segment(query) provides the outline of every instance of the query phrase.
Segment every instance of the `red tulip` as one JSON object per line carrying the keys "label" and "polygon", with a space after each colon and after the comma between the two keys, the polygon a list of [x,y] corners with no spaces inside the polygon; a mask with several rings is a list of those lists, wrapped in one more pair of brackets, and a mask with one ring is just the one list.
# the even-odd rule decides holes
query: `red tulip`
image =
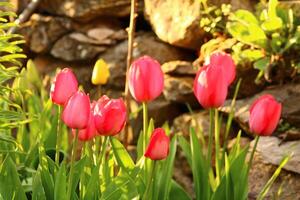
{"label": "red tulip", "polygon": [[119,133],[123,128],[126,122],[126,108],[124,102],[121,98],[119,99],[110,99],[106,96],[104,94],[97,102],[95,106],[94,112],[95,120],[95,125],[97,130],[100,135],[109,136],[113,136]]}
{"label": "red tulip", "polygon": [[[91,105],[91,110],[87,127],[84,129],[79,130],[79,132],[78,136],[79,140],[83,141],[87,141],[92,139],[93,138],[97,135],[97,131],[95,125],[94,115],[93,112],[96,102],[93,102]],[[74,136],[75,134],[75,130],[74,128],[72,132]]]}
{"label": "red tulip", "polygon": [[164,159],[168,156],[169,152],[169,145],[170,141],[163,128],[158,128],[154,130],[151,136],[149,144],[144,155],[144,156],[149,158],[152,160],[160,160]]}
{"label": "red tulip", "polygon": [[276,128],[280,118],[282,108],[281,103],[277,102],[273,96],[268,94],[262,96],[255,101],[252,105],[250,109],[250,115],[249,122],[250,130],[254,133],[258,135],[267,136],[271,135]]}
{"label": "red tulip", "polygon": [[65,105],[62,115],[62,119],[67,126],[74,129],[85,129],[88,125],[90,114],[90,103],[89,96],[84,93],[85,92],[78,91],[73,95],[72,95]]}
{"label": "red tulip", "polygon": [[160,64],[155,60],[152,58],[148,56],[143,56],[133,62],[129,70],[129,74],[128,78],[129,84],[129,89],[132,95],[136,101],[141,102],[145,102],[150,101],[156,98],[161,94],[163,90],[164,84],[163,72],[162,72]]}
{"label": "red tulip", "polygon": [[194,94],[201,105],[205,108],[216,108],[222,106],[225,100],[227,95],[228,85],[228,81],[226,76],[224,76],[222,69],[209,64],[209,65],[202,67],[198,72],[194,81],[194,87],[193,85]]}
{"label": "red tulip", "polygon": [[51,86],[51,88],[50,95],[53,102],[60,105],[64,105],[68,100],[78,89],[78,83],[76,78],[71,69],[67,68],[65,68],[59,72],[56,76]]}
{"label": "red tulip", "polygon": [[217,53],[213,53],[210,57],[210,60],[209,65],[212,65],[216,67],[220,67],[224,73],[222,73],[226,78],[229,86],[234,80],[236,75],[235,65],[233,60],[231,56],[230,55],[223,52],[215,52]]}

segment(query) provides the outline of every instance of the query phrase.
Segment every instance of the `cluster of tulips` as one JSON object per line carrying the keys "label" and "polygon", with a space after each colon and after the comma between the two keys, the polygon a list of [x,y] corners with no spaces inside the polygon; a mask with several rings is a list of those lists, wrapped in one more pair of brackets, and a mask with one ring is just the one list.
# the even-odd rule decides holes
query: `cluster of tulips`
{"label": "cluster of tulips", "polygon": [[[61,118],[64,123],[72,130],[74,136],[73,149],[70,172],[72,177],[72,164],[75,158],[75,149],[77,144],[77,140],[88,141],[98,136],[104,136],[105,138],[116,135],[122,131],[126,123],[127,110],[123,99],[111,99],[104,95],[96,101],[90,102],[90,97],[78,88],[78,82],[71,69],[65,68],[57,74],[51,88],[51,98],[53,102],[63,107]],[[130,93],[135,100],[143,104],[143,150],[144,156],[153,160],[163,160],[168,156],[169,152],[170,139],[162,128],[158,128],[153,131],[151,136],[147,133],[148,127],[148,120],[147,103],[161,95],[164,87],[164,76],[159,63],[149,56],[143,56],[133,62],[128,72],[127,77]],[[218,108],[222,106],[227,98],[228,88],[234,81],[236,76],[236,68],[233,60],[228,54],[219,52],[212,55],[199,70],[194,81],[194,94],[202,107],[211,111],[211,117],[218,112]],[[273,96],[268,94],[262,96],[254,102],[250,109],[249,127],[252,132],[257,135],[254,150],[255,150],[259,136],[264,136],[271,135],[277,126],[281,113],[281,104],[277,102]],[[105,82],[109,75],[108,69],[103,70],[100,66],[93,75],[94,82],[98,83]],[[220,151],[219,136],[217,133],[214,137],[216,142],[216,168],[218,168],[219,157]],[[212,152],[212,143],[213,137],[211,132],[209,136],[207,159],[211,164]],[[97,73],[103,74],[104,79],[97,79]],[[216,174],[218,174],[218,169],[216,169]],[[253,158],[253,150],[251,158]]]}

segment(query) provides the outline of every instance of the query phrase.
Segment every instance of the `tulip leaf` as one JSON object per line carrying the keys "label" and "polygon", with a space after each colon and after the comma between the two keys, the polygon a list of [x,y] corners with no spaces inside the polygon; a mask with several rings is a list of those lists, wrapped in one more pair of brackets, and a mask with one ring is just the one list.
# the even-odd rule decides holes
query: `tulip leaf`
{"label": "tulip leaf", "polygon": [[67,198],[66,193],[67,195],[67,182],[66,171],[66,167],[64,163],[60,166],[60,167],[56,176],[54,192],[54,199],[57,200],[66,200]]}
{"label": "tulip leaf", "polygon": [[190,166],[192,166],[192,161],[191,152],[190,145],[186,139],[182,136],[180,136],[178,137],[179,145],[183,151],[184,154]]}
{"label": "tulip leaf", "polygon": [[38,170],[35,175],[33,179],[32,192],[32,200],[46,200],[46,195],[43,187],[42,186],[42,182],[41,177],[40,170]]}
{"label": "tulip leaf", "polygon": [[110,136],[110,141],[114,155],[116,161],[121,168],[121,169],[125,171],[129,174],[129,171],[133,169],[135,167],[134,163],[132,159],[128,153],[125,148],[118,139],[111,137]]}
{"label": "tulip leaf", "polygon": [[196,199],[210,199],[210,195],[211,191],[209,180],[209,173],[210,169],[206,162],[206,160],[202,151],[202,148],[196,135],[195,131],[192,127],[190,130],[191,136],[190,135],[191,151],[192,165],[193,179],[195,186],[196,195]]}
{"label": "tulip leaf", "polygon": [[27,199],[24,191],[21,184],[17,170],[16,166],[12,160],[10,156],[6,156],[6,157],[3,162],[0,166],[0,192],[1,196],[5,199],[18,199],[23,200]]}
{"label": "tulip leaf", "polygon": [[99,199],[99,191],[100,187],[99,182],[99,165],[96,165],[98,166],[94,167],[89,181],[86,187],[87,189],[84,198],[84,200],[97,199]]}
{"label": "tulip leaf", "polygon": [[74,168],[73,180],[72,184],[71,193],[71,199],[72,199],[76,198],[77,194],[76,193],[76,189],[80,179],[80,175],[82,174],[84,167],[86,163],[87,157],[85,156],[75,163]]}
{"label": "tulip leaf", "polygon": [[168,199],[171,186],[172,177],[174,162],[176,153],[177,145],[177,139],[176,134],[172,139],[170,145],[170,151],[168,156],[165,161],[162,162],[162,168],[160,171],[160,175],[158,179],[158,183],[156,184],[157,188],[156,193],[158,196],[159,197],[154,199],[160,199],[164,200]]}
{"label": "tulip leaf", "polygon": [[137,160],[141,160],[140,159],[143,155],[143,131],[141,131],[138,138],[137,145]]}
{"label": "tulip leaf", "polygon": [[169,194],[169,198],[167,199],[174,200],[191,200],[191,199],[184,189],[175,181],[173,179],[171,182],[171,186]]}
{"label": "tulip leaf", "polygon": [[112,180],[112,181],[108,186],[105,191],[104,190],[100,199],[103,200],[107,200],[126,199],[139,199],[139,194],[137,189],[135,185],[135,183],[127,173],[122,173]]}

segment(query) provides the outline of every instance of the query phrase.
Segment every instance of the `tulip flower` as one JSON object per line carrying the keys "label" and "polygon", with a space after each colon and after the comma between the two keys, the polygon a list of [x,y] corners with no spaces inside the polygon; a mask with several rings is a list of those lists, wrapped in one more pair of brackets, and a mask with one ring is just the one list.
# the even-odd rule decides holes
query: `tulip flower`
{"label": "tulip flower", "polygon": [[163,91],[164,83],[163,73],[160,65],[157,61],[152,58],[148,56],[143,56],[133,62],[129,70],[128,78],[129,88],[131,94],[137,102],[147,102],[152,100],[158,97]]}
{"label": "tulip flower", "polygon": [[209,64],[209,65],[202,67],[198,72],[194,81],[194,87],[193,85],[194,94],[196,97],[199,103],[205,108],[216,108],[222,106],[226,98],[228,89],[228,82],[227,77],[225,77],[223,73],[221,68]]}
{"label": "tulip flower", "polygon": [[94,67],[92,75],[92,79],[91,80],[93,84],[98,85],[102,85],[106,84],[110,75],[110,72],[107,64],[103,59],[99,59],[96,63]]}
{"label": "tulip flower", "polygon": [[121,99],[110,99],[106,96],[104,94],[97,102],[94,109],[95,123],[96,128],[99,134],[105,136],[113,136],[119,133],[123,128],[126,122],[126,109],[124,101],[120,98]]}
{"label": "tulip flower", "polygon": [[51,88],[50,95],[53,102],[59,105],[64,105],[68,100],[78,89],[78,82],[74,74],[71,69],[67,68],[65,68],[59,72],[56,76],[51,86]]}
{"label": "tulip flower", "polygon": [[268,94],[262,96],[255,101],[252,105],[250,109],[250,115],[249,122],[250,130],[254,133],[261,136],[268,136],[272,134],[276,128],[278,124],[280,117],[282,108],[281,103],[277,102],[273,96]]}
{"label": "tulip flower", "polygon": [[170,141],[163,128],[158,128],[154,130],[151,136],[149,144],[144,155],[144,156],[149,158],[152,160],[160,160],[164,159],[168,156],[169,152],[169,145]]}
{"label": "tulip flower", "polygon": [[216,67],[220,67],[224,73],[222,73],[226,78],[229,86],[234,80],[236,75],[235,65],[233,60],[231,56],[228,54],[221,52],[216,52],[211,55],[209,60],[209,64],[214,66]]}
{"label": "tulip flower", "polygon": [[83,129],[87,128],[89,120],[90,114],[90,103],[89,96],[84,93],[85,92],[77,91],[74,95],[70,97],[70,98],[66,104],[63,111],[62,118],[63,122],[69,127],[73,129]]}
{"label": "tulip flower", "polygon": [[[83,141],[87,141],[92,139],[93,138],[97,135],[97,131],[95,125],[94,115],[93,112],[96,102],[93,102],[91,105],[91,110],[87,127],[84,129],[79,130],[78,136],[79,140]],[[75,129],[73,129],[72,132],[75,137]]]}

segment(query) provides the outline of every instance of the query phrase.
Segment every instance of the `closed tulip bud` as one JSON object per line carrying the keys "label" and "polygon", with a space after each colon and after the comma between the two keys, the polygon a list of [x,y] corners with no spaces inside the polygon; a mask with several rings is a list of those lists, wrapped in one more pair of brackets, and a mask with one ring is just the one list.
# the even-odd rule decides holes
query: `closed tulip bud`
{"label": "closed tulip bud", "polygon": [[146,157],[151,159],[152,160],[160,160],[164,159],[168,156],[169,152],[169,145],[170,141],[163,128],[158,128],[154,130],[151,136],[149,144],[144,155]]}
{"label": "closed tulip bud", "polygon": [[266,94],[262,96],[255,101],[252,105],[250,109],[250,115],[249,122],[250,130],[254,133],[258,135],[264,136],[268,136],[272,134],[276,128],[278,124],[281,114],[281,112],[282,108],[281,103],[277,102],[275,98],[271,95]]}
{"label": "closed tulip bud", "polygon": [[99,59],[96,63],[94,67],[92,75],[92,79],[91,79],[93,84],[98,85],[102,85],[106,84],[109,78],[110,74],[110,72],[107,64],[103,59]]}
{"label": "closed tulip bud", "polygon": [[[96,102],[93,102],[91,105],[91,110],[87,127],[85,129],[81,129],[79,130],[78,139],[82,141],[88,141],[92,139],[97,135],[97,131],[95,126],[95,122],[93,112],[94,107]],[[76,130],[74,128],[72,132],[74,136]]]}
{"label": "closed tulip bud", "polygon": [[124,102],[121,98],[119,99],[110,99],[106,96],[104,94],[97,102],[94,109],[95,123],[96,128],[99,134],[105,136],[113,136],[119,133],[123,128],[126,122],[126,108]]}
{"label": "closed tulip bud", "polygon": [[193,85],[194,94],[196,97],[199,103],[205,108],[216,108],[222,106],[226,98],[228,90],[228,81],[226,76],[224,76],[221,68],[213,66],[214,65],[209,65],[202,67],[198,72],[194,81],[194,87]]}
{"label": "closed tulip bud", "polygon": [[78,83],[76,78],[72,71],[69,68],[65,68],[59,72],[56,76],[51,86],[51,90],[50,95],[53,102],[59,105],[64,105],[68,100],[78,89]]}
{"label": "closed tulip bud", "polygon": [[83,129],[87,128],[89,122],[90,112],[90,103],[89,96],[84,93],[85,92],[78,91],[73,95],[72,95],[66,104],[63,111],[62,115],[62,119],[65,124],[69,127],[75,129]]}
{"label": "closed tulip bud", "polygon": [[128,78],[129,84],[129,89],[131,94],[137,102],[147,102],[152,100],[158,97],[162,93],[164,86],[164,79],[160,64],[152,58],[148,56],[143,56],[133,62],[129,70]]}
{"label": "closed tulip bud", "polygon": [[236,75],[236,68],[233,60],[231,56],[228,54],[221,52],[216,52],[211,55],[210,58],[209,64],[215,66],[215,67],[219,67],[222,69],[223,73],[227,80],[229,86],[234,80]]}

